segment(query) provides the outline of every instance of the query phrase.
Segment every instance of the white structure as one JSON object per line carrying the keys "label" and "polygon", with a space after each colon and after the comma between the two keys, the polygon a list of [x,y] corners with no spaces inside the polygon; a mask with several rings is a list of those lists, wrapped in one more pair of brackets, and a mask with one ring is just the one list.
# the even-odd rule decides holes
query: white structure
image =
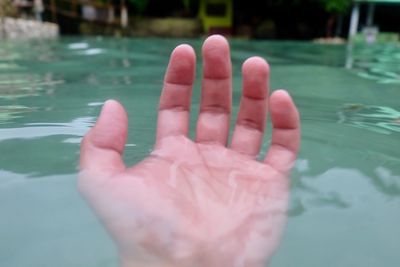
{"label": "white structure", "polygon": [[400,0],[355,0],[351,16],[348,38],[349,40],[357,34],[358,30],[359,19],[360,9],[360,4],[365,3],[369,4],[368,5],[368,12],[366,22],[366,26],[371,26],[373,25],[373,21],[375,8],[375,4],[383,3],[387,3],[400,4]]}

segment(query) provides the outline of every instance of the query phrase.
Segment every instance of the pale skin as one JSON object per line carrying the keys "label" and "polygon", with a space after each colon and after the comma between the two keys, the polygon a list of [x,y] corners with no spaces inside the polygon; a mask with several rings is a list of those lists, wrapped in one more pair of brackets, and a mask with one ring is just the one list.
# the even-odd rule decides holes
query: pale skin
{"label": "pale skin", "polygon": [[[125,165],[122,156],[126,142],[128,118],[124,109],[118,102],[110,100],[105,103],[96,124],[85,136],[81,146],[81,170],[79,178],[79,189],[113,238],[117,246],[122,267],[142,266],[205,267],[260,267],[266,264],[277,247],[285,224],[289,192],[289,172],[295,161],[300,141],[300,131],[299,114],[289,94],[283,90],[277,90],[270,97],[268,91],[269,67],[266,61],[259,57],[252,57],[245,61],[242,68],[243,88],[239,111],[231,140],[228,144],[232,103],[232,79],[229,44],[222,36],[214,35],[205,40],[202,50],[203,62],[201,101],[196,130],[195,140],[188,138],[190,104],[193,84],[195,77],[195,53],[189,45],[179,45],[172,53],[166,72],[158,112],[156,141],[152,152],[142,162],[130,167]],[[264,159],[257,159],[264,136],[268,110],[272,124],[272,134],[269,149]]]}

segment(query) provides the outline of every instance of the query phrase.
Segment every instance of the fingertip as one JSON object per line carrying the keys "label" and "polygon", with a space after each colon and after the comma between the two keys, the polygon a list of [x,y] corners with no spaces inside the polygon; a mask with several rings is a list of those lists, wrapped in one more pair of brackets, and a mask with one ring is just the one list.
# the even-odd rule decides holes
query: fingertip
{"label": "fingertip", "polygon": [[128,118],[124,108],[117,100],[107,100],[104,103],[99,116],[94,126],[84,137],[81,144],[80,165],[81,171],[86,170],[102,173],[115,173],[125,168],[123,161],[121,157],[125,146],[127,135]]}
{"label": "fingertip", "polygon": [[109,99],[104,102],[101,113],[106,112],[121,112],[125,113],[125,111],[122,105],[119,101],[113,99]]}
{"label": "fingertip", "polygon": [[122,153],[124,149],[125,144],[127,135],[128,119],[127,113],[122,105],[116,100],[110,99],[105,102],[98,118],[94,127],[90,131],[88,135],[92,144],[98,147],[109,148],[116,150]]}
{"label": "fingertip", "polygon": [[229,46],[228,40],[223,36],[218,34],[214,34],[206,38],[203,45],[203,49],[211,45],[220,45]]}
{"label": "fingertip", "polygon": [[212,35],[205,40],[202,48],[203,62],[203,77],[211,79],[226,79],[231,78],[231,68],[230,51],[229,44],[226,38],[220,35]]}
{"label": "fingertip", "polygon": [[287,90],[283,89],[279,89],[275,90],[272,94],[271,97],[273,96],[280,99],[286,98],[290,98],[291,100],[291,97],[289,93],[288,94]]}
{"label": "fingertip", "polygon": [[194,56],[195,55],[195,51],[194,51],[193,47],[188,44],[181,44],[177,46],[176,46],[174,50],[172,52],[172,56],[176,56],[177,54],[184,55]]}
{"label": "fingertip", "polygon": [[120,123],[127,123],[127,115],[125,110],[121,103],[118,101],[113,99],[109,99],[104,102],[103,106],[96,124],[102,123],[103,120],[106,120],[106,123],[110,122],[115,123],[119,122]]}
{"label": "fingertip", "polygon": [[270,97],[270,110],[272,123],[274,124],[274,127],[283,128],[299,128],[299,114],[297,109],[289,93],[286,90],[280,89],[273,92]]}
{"label": "fingertip", "polygon": [[176,47],[171,54],[169,64],[166,72],[165,81],[176,84],[190,85],[194,82],[195,70],[196,58],[194,49],[190,45],[186,44],[183,44]]}
{"label": "fingertip", "polygon": [[248,59],[244,62],[242,66],[243,84],[243,96],[254,99],[266,99],[268,96],[268,86],[269,70],[269,66],[267,62],[263,58],[256,56],[257,57],[252,57]]}
{"label": "fingertip", "polygon": [[282,89],[277,89],[279,90],[276,90],[271,94],[270,99],[271,109],[280,110],[285,107],[287,107],[291,105],[293,101],[290,95],[286,90]]}
{"label": "fingertip", "polygon": [[205,58],[214,57],[223,57],[228,56],[230,52],[228,40],[224,37],[221,35],[210,35],[204,42],[202,47],[202,51],[203,55]]}
{"label": "fingertip", "polygon": [[264,74],[268,75],[270,71],[270,67],[267,61],[263,58],[258,56],[253,56],[255,57],[251,57],[245,60],[242,66],[242,69],[243,73],[251,72],[255,71],[260,72],[263,74]]}

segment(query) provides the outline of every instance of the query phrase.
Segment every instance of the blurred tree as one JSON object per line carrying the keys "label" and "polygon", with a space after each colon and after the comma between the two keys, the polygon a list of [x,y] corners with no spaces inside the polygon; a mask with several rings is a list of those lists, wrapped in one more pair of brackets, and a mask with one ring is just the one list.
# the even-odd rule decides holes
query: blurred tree
{"label": "blurred tree", "polygon": [[[336,37],[341,35],[343,22],[343,15],[350,9],[352,2],[351,0],[318,0],[326,11],[331,14],[327,21],[326,28],[326,37],[331,37],[335,36]],[[334,34],[333,31],[334,25],[336,25],[336,29]]]}
{"label": "blurred tree", "polygon": [[136,13],[140,15],[150,15],[161,16],[160,11],[161,9],[163,14],[171,14],[175,15],[180,14],[186,16],[195,15],[196,17],[197,13],[198,7],[200,0],[167,0],[169,1],[163,0],[126,0],[132,6],[134,6]]}
{"label": "blurred tree", "polygon": [[183,4],[185,8],[185,9],[189,9],[190,8],[190,4],[191,0],[182,0]]}
{"label": "blurred tree", "polygon": [[350,0],[319,0],[322,4],[324,8],[327,12],[332,13],[342,14],[346,13],[349,9],[351,5],[352,1]]}
{"label": "blurred tree", "polygon": [[143,14],[143,13],[145,10],[148,4],[149,0],[127,0],[134,5],[137,10],[139,14]]}

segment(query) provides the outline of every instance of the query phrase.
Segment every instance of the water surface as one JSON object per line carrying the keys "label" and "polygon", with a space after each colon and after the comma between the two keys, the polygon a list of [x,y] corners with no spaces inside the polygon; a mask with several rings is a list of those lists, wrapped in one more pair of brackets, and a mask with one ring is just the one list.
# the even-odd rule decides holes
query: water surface
{"label": "water surface", "polygon": [[[57,41],[35,42],[4,42],[0,44],[0,266],[15,267],[59,266],[112,267],[117,265],[116,252],[110,239],[76,191],[76,178],[79,143],[83,135],[93,124],[103,102],[110,97],[121,101],[127,109],[130,119],[128,144],[125,155],[126,162],[133,165],[150,151],[155,133],[156,109],[164,72],[170,52],[177,44],[188,42],[199,54],[202,40],[85,38],[65,37]],[[400,244],[400,48],[398,44],[347,47],[295,42],[273,42],[232,40],[232,59],[234,66],[234,110],[237,111],[241,88],[240,65],[248,56],[258,55],[267,59],[271,66],[271,85],[272,89],[285,88],[293,95],[302,115],[302,148],[292,176],[292,195],[288,226],[281,246],[271,265],[273,267],[320,267],[397,266],[399,261],[398,250]],[[192,110],[198,111],[200,82],[196,81]],[[265,152],[270,137],[267,133],[263,147]],[[197,117],[193,111],[192,126]],[[198,78],[201,70],[199,61]]]}

